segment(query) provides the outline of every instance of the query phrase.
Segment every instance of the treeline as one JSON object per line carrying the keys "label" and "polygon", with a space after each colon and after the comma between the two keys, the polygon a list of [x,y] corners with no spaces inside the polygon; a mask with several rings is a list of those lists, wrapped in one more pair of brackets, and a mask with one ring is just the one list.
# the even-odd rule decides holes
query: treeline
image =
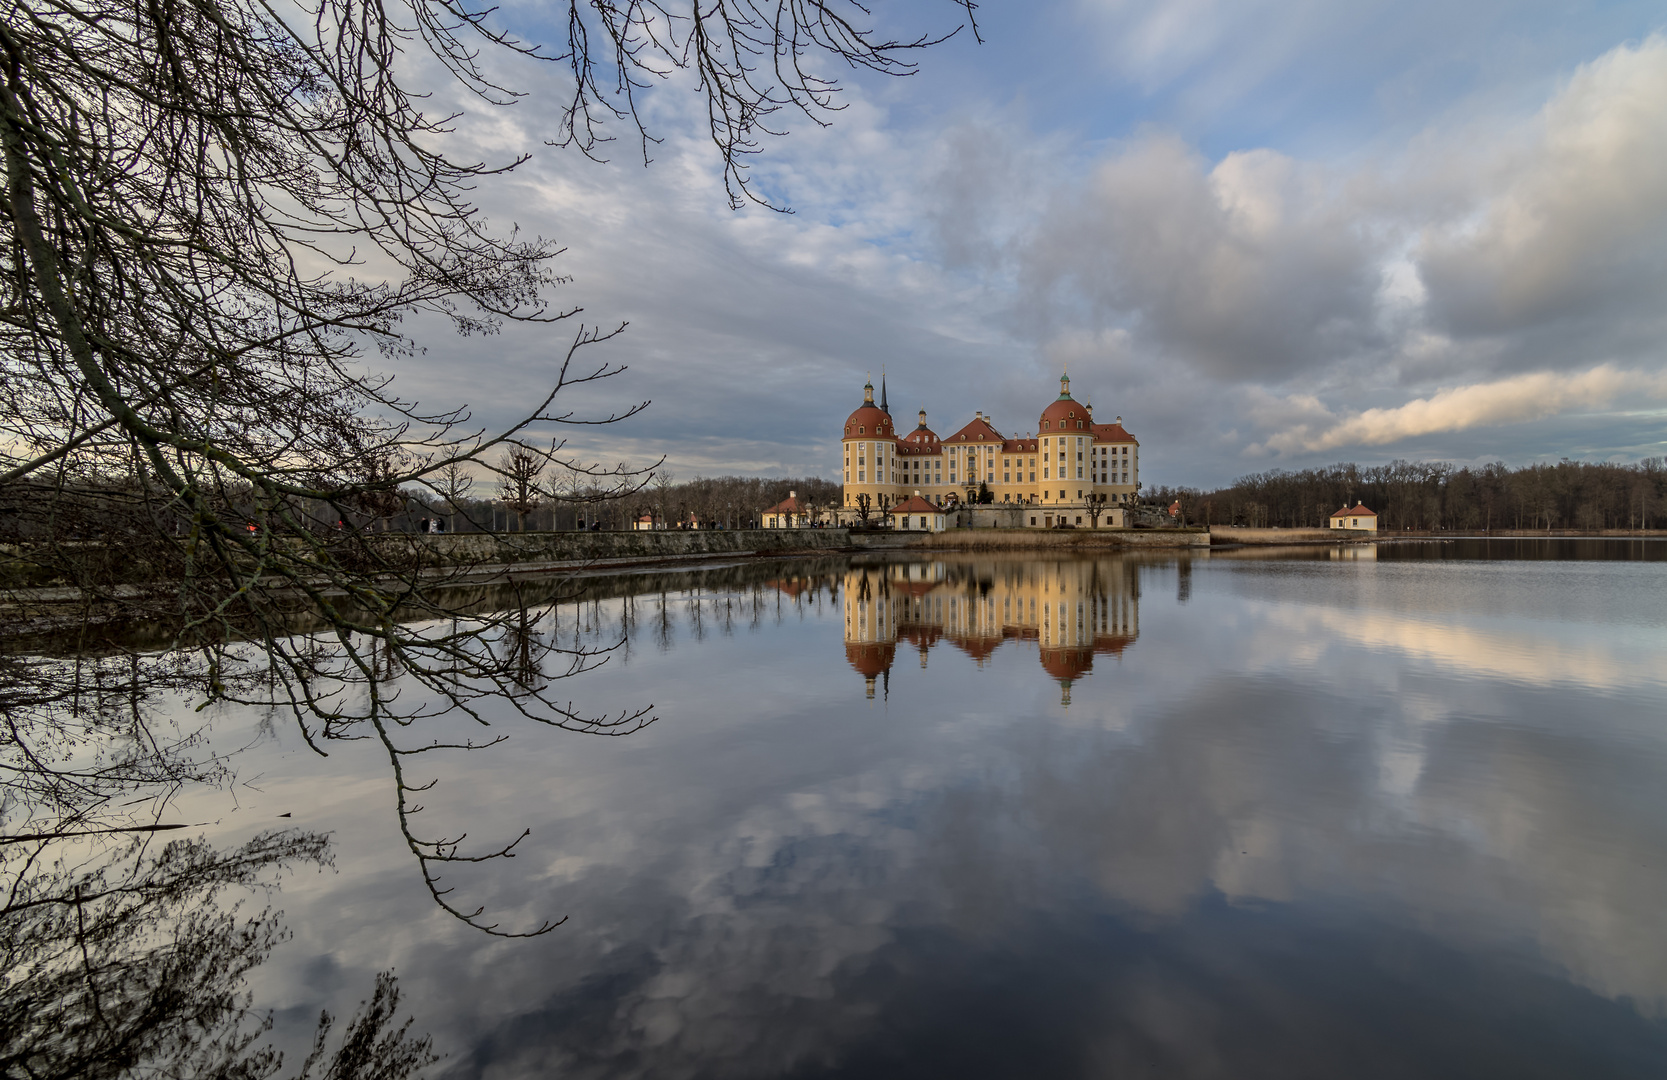
{"label": "treeline", "polygon": [[1397,460],[1383,466],[1363,467],[1350,463],[1297,471],[1275,470],[1247,475],[1216,491],[1161,487],[1150,490],[1143,501],[1163,508],[1178,502],[1186,523],[1298,528],[1327,526],[1330,513],[1361,502],[1378,514],[1380,530],[1578,529],[1583,530],[1660,528],[1667,513],[1667,459],[1652,458],[1630,465],[1566,460],[1514,469],[1500,462],[1473,469],[1442,462],[1418,463]]}
{"label": "treeline", "polygon": [[756,527],[763,511],[788,498],[791,491],[818,508],[837,508],[842,497],[840,484],[819,478],[698,477],[681,483],[663,473],[633,492],[621,495],[614,490],[567,485],[561,490],[541,492],[522,514],[505,502],[495,484],[487,497],[457,499],[454,506],[431,492],[413,493],[404,512],[391,518],[389,524],[395,532],[419,529],[423,517],[439,516],[449,532],[517,531],[544,530],[588,529],[625,530],[642,517],[651,517],[657,527],[741,528]]}

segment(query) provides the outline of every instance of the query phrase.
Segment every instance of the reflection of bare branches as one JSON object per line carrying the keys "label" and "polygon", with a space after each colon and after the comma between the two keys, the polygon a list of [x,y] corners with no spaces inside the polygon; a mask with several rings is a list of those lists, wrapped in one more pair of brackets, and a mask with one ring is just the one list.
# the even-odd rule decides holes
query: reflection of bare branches
{"label": "reflection of bare branches", "polygon": [[226,776],[225,763],[207,751],[199,730],[181,728],[176,720],[156,718],[148,706],[160,693],[200,686],[202,678],[221,679],[217,671],[204,673],[176,658],[136,656],[68,659],[0,657],[0,817],[6,837],[66,835],[154,826],[161,800],[182,784],[218,781]]}
{"label": "reflection of bare branches", "polygon": [[512,620],[506,623],[501,650],[512,670],[513,684],[518,692],[529,693],[542,688],[543,672],[542,668],[543,650],[541,638],[527,608],[523,606],[512,614]]}
{"label": "reflection of bare branches", "polygon": [[[503,738],[494,732],[476,738],[416,737],[414,726],[456,715],[486,727],[488,703],[509,701],[521,715],[573,731],[615,735],[633,732],[653,719],[646,709],[590,714],[555,696],[562,680],[590,670],[627,647],[640,625],[639,595],[649,581],[677,588],[657,595],[654,629],[660,648],[671,649],[676,631],[672,610],[684,589],[699,597],[699,625],[720,592],[726,628],[748,603],[756,629],[764,606],[757,579],[775,573],[768,563],[647,577],[636,575],[582,579],[567,585],[522,583],[473,593],[441,619],[394,626],[389,634],[291,633],[276,652],[259,642],[228,642],[197,652],[144,652],[135,642],[110,641],[103,656],[80,652],[63,659],[0,656],[0,850],[15,841],[174,828],[163,811],[180,785],[224,781],[229,761],[211,751],[201,730],[180,724],[191,703],[231,702],[272,705],[300,720],[304,737],[321,754],[335,740],[370,738],[379,741],[392,765],[402,837],[422,868],[424,880],[444,909],[482,929],[503,933],[477,909],[454,903],[450,884],[440,879],[449,864],[480,862],[511,852],[520,840],[470,849],[462,832],[420,829],[423,795],[434,783],[415,769],[415,758],[437,750],[487,747]],[[556,613],[571,610],[573,633],[563,633]],[[58,639],[42,636],[31,641],[38,648],[53,647]],[[819,572],[832,575],[844,562],[831,559]],[[621,597],[617,610],[603,601]]]}
{"label": "reflection of bare branches", "polygon": [[[255,1014],[244,979],[286,934],[271,909],[245,918],[240,901],[218,902],[227,890],[275,889],[277,874],[288,868],[329,863],[327,840],[321,835],[289,831],[264,834],[235,850],[223,853],[202,840],[172,842],[153,855],[140,843],[92,856],[93,865],[71,868],[62,861],[41,862],[42,849],[10,849],[3,862],[8,888],[0,916],[0,952],[7,977],[0,984],[0,1074],[7,1077],[72,1078],[195,1076],[265,1080],[281,1068],[282,1055],[257,1043],[271,1023]],[[399,996],[392,976],[382,974],[373,995],[332,1048],[332,1019],[325,1014],[299,1077],[402,1079],[436,1061],[427,1038],[408,1036],[410,1022],[392,1027]]]}
{"label": "reflection of bare branches", "polygon": [[656,641],[661,651],[668,651],[672,646],[674,638],[666,594],[662,592],[658,598],[658,619],[656,627]]}

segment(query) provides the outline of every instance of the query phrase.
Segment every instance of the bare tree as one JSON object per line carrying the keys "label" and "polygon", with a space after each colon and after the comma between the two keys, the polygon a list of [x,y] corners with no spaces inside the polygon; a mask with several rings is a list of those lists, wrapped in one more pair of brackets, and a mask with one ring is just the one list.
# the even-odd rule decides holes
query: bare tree
{"label": "bare tree", "polygon": [[517,445],[506,450],[498,461],[495,470],[499,477],[500,496],[506,507],[517,515],[517,531],[525,531],[525,516],[542,504],[543,491],[539,483],[547,460],[541,454],[529,448]]}
{"label": "bare tree", "polygon": [[474,482],[463,461],[453,460],[444,464],[434,476],[433,484],[435,491],[445,499],[447,504],[447,533],[455,533],[455,526],[457,507],[473,488]]}
{"label": "bare tree", "polygon": [[[436,573],[421,549],[385,532],[411,490],[438,491],[448,466],[481,467],[506,448],[541,443],[565,425],[612,424],[647,403],[593,416],[568,409],[566,391],[624,371],[583,351],[619,332],[580,325],[553,361],[551,380],[518,420],[495,434],[472,427],[465,406],[423,407],[364,364],[367,345],[394,364],[422,346],[401,330],[408,316],[435,316],[463,335],[492,334],[508,322],[558,324],[578,311],[549,304],[556,242],[490,228],[471,201],[474,190],[527,159],[487,163],[451,158],[441,145],[460,121],[403,80],[424,51],[482,111],[512,106],[519,95],[497,77],[501,60],[565,64],[572,91],[549,142],[596,156],[614,119],[630,123],[646,155],[654,140],[637,120],[637,98],[649,85],[688,72],[702,92],[732,201],[751,196],[745,165],[785,107],[824,123],[838,87],[815,73],[831,60],[882,73],[908,73],[907,53],[942,36],[878,37],[857,0],[714,0],[675,10],[643,0],[570,4],[564,41],[548,52],[492,27],[491,11],[452,0],[409,0],[370,8],[337,0],[201,0],[138,5],[114,0],[12,0],[0,9],[0,246],[0,538],[17,556],[2,588],[16,609],[119,642],[118,624],[151,626],[206,702],[244,700],[287,706],[309,743],[369,734],[383,745],[398,792],[399,825],[439,905],[480,928],[500,932],[437,888],[434,867],[506,854],[515,843],[473,852],[418,834],[410,819],[413,756],[437,747],[404,743],[400,696],[379,692],[383,670],[399,669],[472,725],[482,696],[508,700],[533,720],[573,730],[621,735],[652,719],[647,707],[587,712],[545,690],[521,693],[521,664],[488,647],[510,629],[504,616],[484,615],[443,634],[411,626],[447,617],[463,567]],[[558,437],[538,457],[589,474],[603,498],[639,489],[643,474],[570,461]],[[47,707],[51,685],[19,687],[12,715]],[[47,582],[81,608],[47,609]],[[565,671],[581,673],[595,650],[580,651]]]}
{"label": "bare tree", "polygon": [[667,509],[675,504],[675,493],[677,486],[674,472],[662,469],[652,475],[649,485],[653,492],[653,502],[652,506],[653,524],[657,527],[665,527],[667,523]]}

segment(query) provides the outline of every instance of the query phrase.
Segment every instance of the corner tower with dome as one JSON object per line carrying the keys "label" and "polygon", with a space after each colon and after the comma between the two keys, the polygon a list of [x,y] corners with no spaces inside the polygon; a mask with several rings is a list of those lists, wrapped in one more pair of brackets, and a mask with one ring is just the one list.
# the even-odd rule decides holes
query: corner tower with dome
{"label": "corner tower with dome", "polygon": [[1139,489],[1139,442],[1123,427],[1121,415],[1110,423],[1097,423],[1091,405],[1073,398],[1068,374],[1061,374],[1059,395],[1041,410],[1035,431],[1009,437],[994,427],[993,416],[981,411],[951,436],[940,439],[927,424],[925,409],[919,411],[917,427],[899,435],[888,408],[884,376],[877,404],[871,380],[865,385],[863,403],[847,417],[842,436],[843,521],[860,517],[865,504],[871,520],[882,519],[886,510],[917,495],[939,507],[981,504],[1007,508],[1014,524],[1025,527],[1123,527]]}

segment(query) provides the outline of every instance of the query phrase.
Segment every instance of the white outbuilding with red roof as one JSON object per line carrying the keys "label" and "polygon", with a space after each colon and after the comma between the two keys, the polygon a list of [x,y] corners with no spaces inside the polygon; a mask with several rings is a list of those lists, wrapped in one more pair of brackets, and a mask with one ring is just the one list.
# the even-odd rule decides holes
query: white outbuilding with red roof
{"label": "white outbuilding with red roof", "polygon": [[1361,503],[1352,508],[1345,507],[1331,514],[1330,525],[1331,529],[1376,532],[1378,528],[1378,519],[1376,513]]}
{"label": "white outbuilding with red roof", "polygon": [[900,531],[943,532],[947,527],[947,515],[944,509],[925,500],[917,490],[910,499],[886,509],[886,515],[891,518],[893,530]]}

